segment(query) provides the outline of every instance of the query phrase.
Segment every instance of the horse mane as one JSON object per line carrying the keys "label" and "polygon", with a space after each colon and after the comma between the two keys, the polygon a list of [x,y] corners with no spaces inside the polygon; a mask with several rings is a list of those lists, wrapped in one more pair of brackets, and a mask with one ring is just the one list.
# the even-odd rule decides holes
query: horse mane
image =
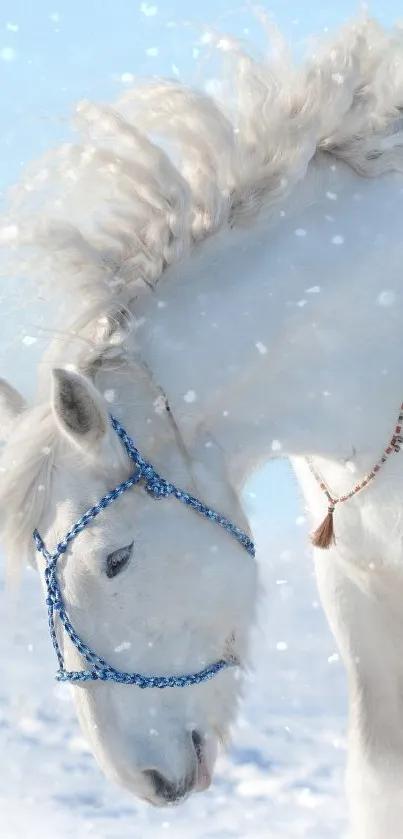
{"label": "horse mane", "polygon": [[[301,66],[294,64],[278,34],[273,35],[274,50],[268,59],[260,62],[248,55],[238,41],[211,36],[217,47],[223,49],[231,68],[224,76],[226,106],[206,94],[175,81],[153,80],[121,97],[113,107],[82,101],[76,107],[73,124],[83,138],[48,152],[27,171],[20,184],[12,189],[0,225],[0,241],[13,255],[8,271],[44,286],[48,302],[71,300],[82,320],[85,310],[93,317],[116,310],[116,301],[129,301],[140,284],[155,285],[169,268],[188,257],[201,242],[223,229],[252,224],[259,212],[287,198],[320,152],[341,160],[362,176],[377,177],[390,170],[402,171],[403,37],[400,29],[387,32],[366,16],[340,30],[337,38],[326,38]],[[42,514],[48,494],[57,438],[48,400],[25,410],[3,450],[0,471],[0,536],[12,564],[29,549],[32,530]]]}
{"label": "horse mane", "polygon": [[168,268],[189,256],[198,244],[221,229],[251,224],[261,209],[287,198],[320,151],[344,162],[361,175],[373,177],[402,168],[400,109],[403,105],[403,32],[397,28],[388,33],[366,15],[341,30],[335,38],[325,38],[302,65],[294,64],[279,34],[272,31],[273,52],[264,62],[252,58],[238,41],[211,35],[211,43],[224,52],[230,67],[223,80],[226,105],[204,93],[175,81],[157,79],[126,93],[112,106],[79,101],[74,114],[74,127],[82,139],[51,150],[28,170],[19,185],[10,191],[9,202],[0,227],[0,242],[13,250],[13,271],[46,286],[47,300],[78,299],[80,307],[98,305],[100,312],[119,292],[134,296],[138,283],[156,284]]}

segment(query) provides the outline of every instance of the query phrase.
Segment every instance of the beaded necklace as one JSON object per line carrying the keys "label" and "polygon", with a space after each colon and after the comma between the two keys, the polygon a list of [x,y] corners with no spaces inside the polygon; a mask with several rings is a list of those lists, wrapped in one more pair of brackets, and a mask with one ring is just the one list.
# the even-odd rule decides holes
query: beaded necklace
{"label": "beaded necklace", "polygon": [[347,493],[338,497],[334,497],[330,492],[325,482],[318,472],[309,458],[307,460],[308,465],[311,472],[328,501],[328,511],[325,518],[319,527],[315,530],[311,536],[311,540],[314,546],[324,549],[328,549],[332,543],[335,543],[334,524],[334,511],[337,504],[346,501],[360,492],[373,481],[391,454],[400,452],[401,446],[403,442],[402,430],[403,424],[403,403],[402,403],[393,435],[388,445],[383,452],[380,458],[369,473]]}

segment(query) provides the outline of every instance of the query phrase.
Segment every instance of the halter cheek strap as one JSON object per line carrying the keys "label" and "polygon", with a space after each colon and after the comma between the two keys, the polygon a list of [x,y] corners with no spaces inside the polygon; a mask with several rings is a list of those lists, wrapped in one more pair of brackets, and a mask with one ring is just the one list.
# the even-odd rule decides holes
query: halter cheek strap
{"label": "halter cheek strap", "polygon": [[[251,539],[228,519],[186,492],[178,488],[160,476],[154,469],[151,464],[142,458],[133,441],[119,421],[111,415],[110,420],[113,428],[125,447],[127,454],[136,466],[136,471],[131,477],[106,494],[75,523],[59,543],[52,554],[48,551],[42,538],[36,528],[33,534],[37,550],[42,554],[46,562],[45,579],[47,593],[48,621],[51,638],[59,663],[59,669],[56,675],[57,681],[82,682],[101,680],[134,685],[143,688],[185,687],[203,683],[211,679],[221,670],[238,665],[237,661],[229,659],[217,661],[199,672],[178,676],[148,676],[137,673],[129,673],[117,670],[88,647],[72,626],[64,605],[57,573],[57,561],[67,550],[70,543],[104,510],[126,491],[137,484],[142,483],[147,493],[156,499],[172,496],[214,523],[218,524],[242,545],[251,557],[255,557],[255,546]],[[90,668],[78,671],[69,671],[65,668],[63,655],[58,642],[55,626],[55,613],[57,613],[61,624],[72,643]]]}

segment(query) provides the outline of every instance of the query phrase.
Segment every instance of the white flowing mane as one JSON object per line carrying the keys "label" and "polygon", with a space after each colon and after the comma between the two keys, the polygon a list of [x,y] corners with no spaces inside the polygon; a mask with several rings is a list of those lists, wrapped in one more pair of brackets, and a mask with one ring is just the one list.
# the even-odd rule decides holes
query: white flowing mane
{"label": "white flowing mane", "polygon": [[324,40],[302,66],[293,62],[279,34],[273,33],[273,55],[263,62],[251,58],[236,41],[216,38],[216,46],[225,48],[231,67],[224,80],[226,106],[205,94],[175,81],[155,80],[124,94],[113,107],[79,101],[74,114],[74,129],[83,136],[81,142],[64,145],[49,152],[27,172],[21,183],[12,190],[10,208],[3,220],[0,242],[23,251],[16,270],[43,281],[46,274],[54,296],[78,292],[82,311],[83,291],[102,308],[111,295],[124,289],[132,294],[137,282],[156,283],[167,268],[186,258],[198,244],[221,229],[251,223],[261,209],[285,199],[304,176],[319,151],[343,161],[363,176],[377,177],[386,171],[402,169],[401,147],[395,134],[401,130],[400,109],[403,105],[403,38],[401,29],[386,32],[375,22],[365,17],[341,30],[337,38]]}
{"label": "white flowing mane", "polygon": [[[74,124],[83,139],[48,152],[13,190],[0,227],[0,242],[13,252],[12,271],[47,286],[47,299],[75,303],[74,317],[94,318],[135,297],[138,283],[156,284],[166,271],[190,255],[199,244],[221,230],[252,224],[259,212],[284,200],[303,179],[319,151],[337,158],[365,177],[376,177],[389,170],[402,171],[401,112],[403,105],[403,36],[399,29],[387,33],[366,16],[342,30],[336,39],[325,39],[303,65],[294,64],[278,34],[273,34],[274,52],[266,61],[255,61],[236,41],[215,39],[217,48],[224,46],[232,70],[224,78],[226,106],[201,92],[174,81],[154,80],[124,95],[113,107],[82,101],[76,107]],[[28,408],[3,451],[0,508],[6,512],[1,528],[7,554],[16,561],[30,543],[32,530],[46,501],[53,458],[54,423],[47,403]]]}

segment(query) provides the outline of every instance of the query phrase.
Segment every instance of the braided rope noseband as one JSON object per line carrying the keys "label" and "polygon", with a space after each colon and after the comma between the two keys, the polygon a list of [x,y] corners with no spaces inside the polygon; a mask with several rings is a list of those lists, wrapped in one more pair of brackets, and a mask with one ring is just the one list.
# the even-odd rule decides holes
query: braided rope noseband
{"label": "braided rope noseband", "polygon": [[[67,550],[69,545],[102,511],[133,486],[142,482],[147,492],[156,499],[172,496],[211,521],[218,524],[239,542],[251,556],[255,557],[255,547],[250,538],[229,520],[204,504],[194,497],[165,480],[154,469],[151,464],[142,458],[133,441],[118,420],[111,416],[110,420],[113,428],[125,447],[127,453],[136,466],[136,471],[131,477],[106,494],[77,521],[58,544],[53,554],[48,551],[37,529],[32,533],[37,549],[44,557],[46,562],[45,581],[47,592],[48,621],[51,638],[58,658],[59,668],[55,678],[59,681],[82,682],[101,680],[133,685],[143,688],[185,687],[203,683],[209,680],[222,670],[239,664],[234,660],[219,660],[201,671],[190,675],[174,676],[149,676],[117,670],[90,649],[76,632],[70,621],[64,605],[57,574],[57,561]],[[61,624],[74,646],[90,667],[80,671],[69,671],[65,669],[63,656],[57,638],[55,626],[55,612],[57,613]]]}

